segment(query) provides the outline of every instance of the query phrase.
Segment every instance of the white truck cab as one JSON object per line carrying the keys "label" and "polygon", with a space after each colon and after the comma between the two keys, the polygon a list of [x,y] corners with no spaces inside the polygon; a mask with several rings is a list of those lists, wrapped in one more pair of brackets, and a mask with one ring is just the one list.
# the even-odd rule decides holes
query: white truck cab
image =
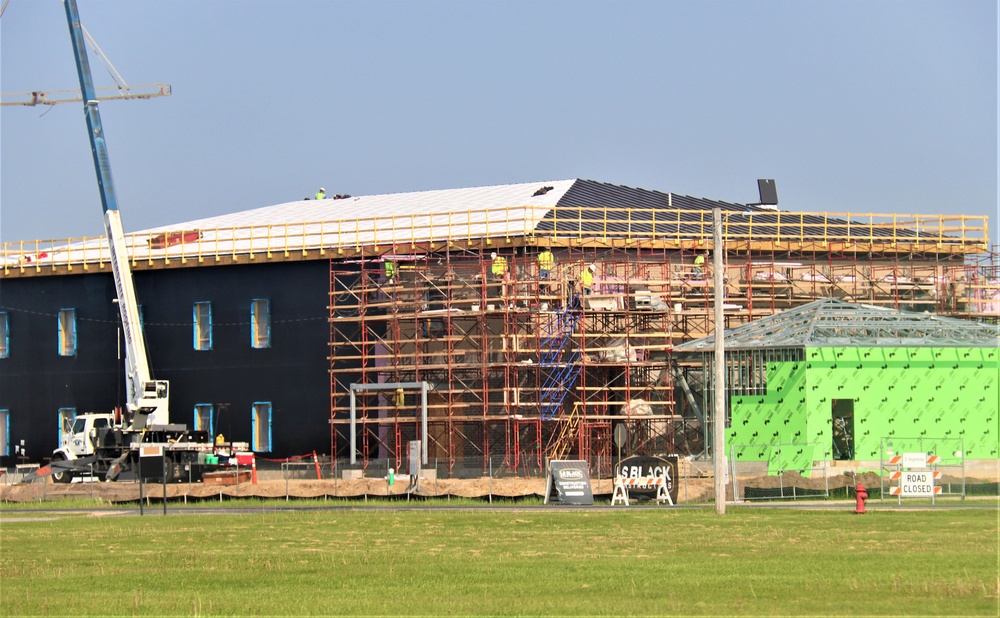
{"label": "white truck cab", "polygon": [[[63,429],[59,447],[53,454],[52,461],[70,461],[95,454],[98,429],[113,427],[113,415],[106,413],[86,413],[67,420]],[[53,473],[54,482],[66,483],[72,480],[73,473],[66,470],[61,470]]]}

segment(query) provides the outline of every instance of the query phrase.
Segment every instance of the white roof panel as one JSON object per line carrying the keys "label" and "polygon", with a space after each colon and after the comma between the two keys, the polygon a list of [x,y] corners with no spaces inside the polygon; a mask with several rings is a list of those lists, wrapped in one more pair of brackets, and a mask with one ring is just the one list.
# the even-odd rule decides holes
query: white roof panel
{"label": "white roof panel", "polygon": [[[541,221],[578,180],[566,180],[353,197],[341,199],[302,200],[152,228],[126,234],[127,251],[133,260],[196,257],[211,255],[355,247],[459,239],[531,235]],[[74,263],[108,259],[110,255],[104,236],[65,245],[51,244],[43,250],[40,245],[35,255],[15,256],[15,260]],[[543,187],[549,190],[536,195]]]}
{"label": "white roof panel", "polygon": [[[351,197],[344,199],[302,200],[144,230],[135,233],[156,233],[168,231],[309,223],[344,221],[401,216],[471,212],[502,208],[530,206],[539,207],[554,207],[576,180],[564,180],[477,187]],[[538,196],[532,195],[543,187],[553,187],[550,191]],[[543,209],[531,209],[541,214]]]}

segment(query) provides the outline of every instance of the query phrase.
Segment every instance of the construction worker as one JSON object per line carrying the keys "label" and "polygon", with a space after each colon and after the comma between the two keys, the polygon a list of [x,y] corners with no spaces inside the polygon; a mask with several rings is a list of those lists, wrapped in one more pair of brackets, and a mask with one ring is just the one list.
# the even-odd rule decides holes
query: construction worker
{"label": "construction worker", "polygon": [[707,251],[697,255],[694,262],[693,274],[695,278],[701,278],[703,274],[707,256],[708,255]]}
{"label": "construction worker", "polygon": [[492,276],[496,279],[503,279],[507,271],[507,259],[503,256],[499,256],[496,252],[492,252],[491,255],[492,262],[491,269]]}
{"label": "construction worker", "polygon": [[391,285],[394,281],[394,277],[396,273],[396,264],[393,260],[389,259],[385,259],[384,264],[384,272],[386,283]]}
{"label": "construction worker", "polygon": [[594,274],[596,271],[596,264],[591,264],[583,270],[580,277],[580,281],[584,296],[585,295],[590,295],[593,282]]}
{"label": "construction worker", "polygon": [[322,200],[326,198],[325,190],[322,186],[316,194],[314,199],[318,200]]}
{"label": "construction worker", "polygon": [[538,256],[539,276],[540,280],[550,280],[550,274],[554,266],[555,260],[553,255],[549,248],[546,246]]}

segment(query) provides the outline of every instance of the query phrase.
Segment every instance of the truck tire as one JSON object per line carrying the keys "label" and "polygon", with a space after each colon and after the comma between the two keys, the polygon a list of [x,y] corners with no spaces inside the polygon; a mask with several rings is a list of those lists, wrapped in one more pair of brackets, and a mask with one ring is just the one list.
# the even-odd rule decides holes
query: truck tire
{"label": "truck tire", "polygon": [[165,466],[165,477],[164,482],[168,484],[178,482],[177,465],[174,461],[173,457],[166,455]]}
{"label": "truck tire", "polygon": [[[73,473],[67,470],[54,470],[52,476],[54,483],[70,483],[73,477]],[[58,453],[53,456],[52,461],[53,463],[58,462],[67,461],[67,458],[62,453]]]}

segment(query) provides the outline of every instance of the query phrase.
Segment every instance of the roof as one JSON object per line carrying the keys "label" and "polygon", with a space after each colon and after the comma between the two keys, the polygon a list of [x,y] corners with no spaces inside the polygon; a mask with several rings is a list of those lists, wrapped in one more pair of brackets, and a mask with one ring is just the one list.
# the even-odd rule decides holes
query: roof
{"label": "roof", "polygon": [[[567,223],[553,225],[553,214],[549,213],[536,229],[540,231],[569,233],[583,231],[603,233],[627,231],[633,235],[652,235],[654,230],[650,219],[656,220],[655,233],[660,236],[700,237],[705,233],[706,219],[703,214],[718,208],[723,212],[723,235],[732,238],[772,239],[785,237],[846,238],[851,234],[851,223],[845,219],[816,214],[781,213],[772,207],[734,203],[579,179],[574,182],[557,204],[562,210],[558,216],[569,220],[567,209],[580,208],[579,214]],[[872,227],[861,224],[858,228],[874,238],[899,239],[917,239],[919,231],[895,225],[880,227]],[[675,216],[656,219],[652,211],[678,212]]]}
{"label": "roof", "polygon": [[[197,234],[184,242],[223,252],[283,251],[324,247],[391,246],[396,243],[521,236],[536,234],[573,235],[581,233],[639,235],[653,234],[653,226],[636,221],[656,220],[654,211],[671,211],[672,217],[663,215],[654,232],[660,236],[680,234],[700,239],[711,227],[711,218],[703,216],[717,206],[726,211],[775,217],[772,210],[581,179],[564,180],[315,200],[308,199],[168,225],[129,234],[134,239],[129,250],[134,260],[164,255],[164,248],[144,241],[189,230]],[[185,248],[168,242],[167,254],[181,254]],[[766,230],[754,222],[754,233]],[[96,239],[94,249],[105,244],[102,239]]]}
{"label": "roof", "polygon": [[[407,218],[460,213],[483,214],[478,222],[489,225],[481,230],[483,237],[537,232],[578,233],[629,232],[636,235],[653,234],[652,224],[633,220],[649,221],[650,216],[636,216],[635,212],[680,211],[676,218],[665,218],[656,224],[657,235],[688,235],[699,238],[705,231],[705,218],[699,213],[709,213],[716,207],[732,215],[726,219],[728,233],[737,236],[753,235],[762,239],[782,235],[775,225],[780,215],[772,209],[581,179],[563,180],[353,197],[342,199],[302,200],[144,230],[140,234],[185,230],[205,230],[259,226],[279,226],[365,219]],[[818,215],[805,215],[793,230],[785,223],[784,235],[823,236],[831,225],[847,224],[845,220]],[[874,236],[913,236],[914,232],[907,229],[875,229],[871,231]],[[559,215],[547,209],[559,206]],[[442,240],[432,233],[433,240]]]}
{"label": "roof", "polygon": [[[941,316],[852,303],[833,298],[825,298],[757,320],[724,333],[726,349],[802,348],[815,347],[996,347],[1000,344],[1000,326]],[[708,351],[715,348],[715,335],[675,346],[676,352]]]}
{"label": "roof", "polygon": [[[555,207],[577,180],[566,180],[513,184],[479,187],[348,197],[343,199],[301,200],[164,226],[142,231],[137,233],[155,233],[169,231],[312,223],[326,221],[343,221],[374,218],[409,217],[416,215],[436,215],[459,212],[472,212],[511,207]],[[490,231],[505,232],[507,228],[494,228]],[[551,187],[548,191],[535,195],[545,187]],[[513,231],[525,231],[522,224]]]}
{"label": "roof", "polygon": [[[919,240],[926,246],[979,250],[975,238],[949,235],[954,228],[945,226],[944,217],[930,217],[927,224],[911,217],[897,222],[895,215],[863,215],[867,221],[816,214],[788,212],[581,179],[570,179],[502,185],[314,200],[307,199],[167,225],[125,235],[132,260],[170,260],[225,256],[301,252],[323,255],[327,248],[350,253],[390,250],[395,245],[444,242],[452,243],[540,235],[567,238],[630,241],[653,239],[679,246],[684,242],[711,239],[713,228],[711,210],[719,207],[723,212],[723,235],[729,242],[779,242],[796,239],[826,247],[828,241],[847,243],[885,238],[888,245]],[[110,253],[103,236],[65,244],[61,241],[4,244],[4,264],[27,262],[73,264],[107,260]]]}
{"label": "roof", "polygon": [[[805,237],[848,236],[851,225],[845,220],[818,215],[803,215],[790,227],[785,217],[782,230],[776,224],[780,215],[772,208],[740,204],[575,178],[573,179],[405,193],[353,196],[342,199],[302,200],[144,230],[138,234],[191,230],[302,226],[291,235],[326,235],[340,221],[352,224],[337,232],[343,245],[361,242],[391,242],[400,232],[384,222],[391,219],[406,220],[402,227],[415,230],[414,240],[446,240],[457,223],[468,236],[510,236],[536,233],[575,234],[582,232],[645,235],[701,237],[711,222],[704,215],[719,207],[725,214],[726,233],[735,237],[771,238],[794,235]],[[353,223],[360,220],[383,220],[381,233],[356,234]],[[872,236],[911,237],[915,232],[894,226],[886,229],[869,229]],[[649,220],[655,220],[654,211],[670,211],[674,216],[657,220],[655,231]],[[269,249],[283,249],[280,234],[267,240]]]}

